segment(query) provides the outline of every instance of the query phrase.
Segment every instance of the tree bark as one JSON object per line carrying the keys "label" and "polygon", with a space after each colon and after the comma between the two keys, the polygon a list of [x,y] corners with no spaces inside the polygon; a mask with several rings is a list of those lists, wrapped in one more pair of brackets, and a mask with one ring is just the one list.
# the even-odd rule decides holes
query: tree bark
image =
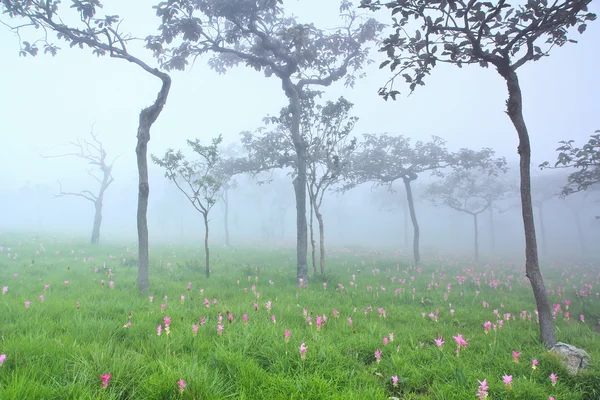
{"label": "tree bark", "polygon": [[204,240],[205,254],[206,278],[210,278],[210,258],[208,242],[209,236],[209,234],[208,213],[203,213],[204,224],[205,228],[205,236]]}
{"label": "tree bark", "polygon": [[100,239],[100,231],[102,219],[102,198],[98,197],[98,199],[94,202],[95,212],[92,232],[91,239],[91,244],[98,244]]}
{"label": "tree bark", "polygon": [[166,102],[171,84],[170,76],[155,69],[150,73],[160,78],[162,82],[162,86],[153,105],[142,110],[140,114],[138,130],[136,151],[139,180],[138,205],[137,212],[138,248],[138,275],[137,279],[138,289],[143,293],[147,293],[149,286],[148,270],[149,264],[149,246],[147,216],[149,193],[147,149],[150,138],[150,129],[160,114]]}
{"label": "tree bark", "polygon": [[310,200],[310,213],[309,230],[310,234],[311,252],[312,268],[313,272],[316,276],[316,254],[315,246],[316,246],[314,238],[314,230],[313,226],[314,216],[314,202],[312,198]]}
{"label": "tree bark", "polygon": [[522,111],[522,95],[517,75],[507,62],[506,65],[500,65],[498,71],[506,80],[509,97],[507,103],[507,112],[518,134],[519,139],[518,152],[520,156],[520,188],[522,213],[525,237],[526,275],[530,281],[536,302],[540,327],[540,339],[546,346],[551,347],[556,344],[556,338],[551,310],[539,264],[532,203],[530,170],[531,156],[531,149],[529,137]]}
{"label": "tree bark", "polygon": [[319,247],[320,253],[320,257],[319,262],[321,275],[325,274],[325,255],[324,232],[324,226],[323,217],[318,206],[315,205],[315,214],[318,222],[319,228],[319,237],[320,243]]}
{"label": "tree bark", "polygon": [[478,231],[478,214],[471,214],[473,215],[474,233],[474,252],[475,260],[478,264],[479,260],[479,252]]}
{"label": "tree bark", "polygon": [[411,180],[408,178],[402,178],[405,186],[407,197],[410,215],[413,227],[413,252],[416,265],[420,263],[420,256],[419,247],[420,231],[416,215],[414,204],[411,185]]}
{"label": "tree bark", "polygon": [[307,260],[308,242],[306,208],[307,164],[306,160],[307,156],[306,144],[300,133],[301,116],[302,110],[301,106],[299,89],[288,78],[282,80],[284,89],[290,103],[291,119],[291,135],[297,157],[296,163],[297,173],[294,183],[296,201],[297,221],[297,279],[306,282],[308,281],[308,271]]}

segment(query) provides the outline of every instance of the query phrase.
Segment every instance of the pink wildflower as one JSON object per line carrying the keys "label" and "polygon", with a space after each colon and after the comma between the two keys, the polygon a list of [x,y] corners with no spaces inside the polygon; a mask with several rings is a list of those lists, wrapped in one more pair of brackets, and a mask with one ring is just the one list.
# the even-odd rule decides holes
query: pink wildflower
{"label": "pink wildflower", "polygon": [[29,308],[31,303],[29,302],[31,301],[25,301],[24,303],[26,308]]}
{"label": "pink wildflower", "polygon": [[517,351],[513,350],[512,352],[512,356],[513,360],[515,363],[519,363],[519,359],[521,355],[521,353]]}
{"label": "pink wildflower", "polygon": [[0,354],[0,367],[2,366],[5,361],[7,357],[6,354]]}
{"label": "pink wildflower", "polygon": [[290,338],[291,334],[291,331],[290,330],[286,330],[284,334],[285,342],[288,343],[289,343]]}
{"label": "pink wildflower", "polygon": [[378,349],[375,352],[375,359],[378,364],[381,361],[382,351]]}
{"label": "pink wildflower", "polygon": [[193,336],[197,336],[199,327],[198,326],[198,325],[193,324],[195,325],[192,325]]}
{"label": "pink wildflower", "polygon": [[478,381],[480,384],[479,388],[478,386],[478,391],[476,395],[476,397],[480,398],[481,399],[487,399],[488,397],[488,392],[489,388],[487,384],[486,379],[482,380],[484,381]]}
{"label": "pink wildflower", "polygon": [[512,375],[505,375],[501,378],[503,378],[503,381],[507,388],[510,389],[512,388]]}
{"label": "pink wildflower", "polygon": [[43,295],[41,295],[39,296],[40,302],[43,302],[45,298],[45,296]]}
{"label": "pink wildflower", "polygon": [[306,359],[307,348],[304,342],[299,346],[299,352],[302,360]]}
{"label": "pink wildflower", "polygon": [[102,381],[102,388],[105,389],[109,386],[109,382],[111,378],[111,374],[103,374],[105,375],[100,375],[100,377]]}
{"label": "pink wildflower", "polygon": [[533,359],[531,363],[532,364],[531,367],[533,370],[536,370],[538,365],[539,365],[539,364],[538,360],[534,359]]}
{"label": "pink wildflower", "polygon": [[222,324],[221,326],[220,323],[217,327],[218,333],[220,335],[224,334],[223,333],[224,328]]}
{"label": "pink wildflower", "polygon": [[457,345],[457,349],[456,350],[457,356],[459,355],[461,347],[462,348],[466,348],[468,344],[467,340],[464,339],[461,334],[457,334],[457,336],[453,336]]}
{"label": "pink wildflower", "polygon": [[244,324],[247,324],[248,322],[248,316],[247,314],[243,314],[243,320]]}
{"label": "pink wildflower", "polygon": [[558,376],[556,374],[552,373],[551,372],[550,377],[552,386],[555,386],[557,382]]}
{"label": "pink wildflower", "polygon": [[395,388],[398,384],[398,376],[394,375],[396,376],[392,376],[392,384]]}
{"label": "pink wildflower", "polygon": [[157,336],[160,336],[162,332],[163,327],[161,326],[163,325],[158,325],[157,330]]}
{"label": "pink wildflower", "polygon": [[182,379],[180,379],[177,383],[179,387],[180,393],[183,393],[186,387],[186,384],[184,380]]}
{"label": "pink wildflower", "polygon": [[443,344],[445,343],[442,337],[440,336],[436,339],[434,339],[434,341],[436,345],[439,349],[442,349]]}

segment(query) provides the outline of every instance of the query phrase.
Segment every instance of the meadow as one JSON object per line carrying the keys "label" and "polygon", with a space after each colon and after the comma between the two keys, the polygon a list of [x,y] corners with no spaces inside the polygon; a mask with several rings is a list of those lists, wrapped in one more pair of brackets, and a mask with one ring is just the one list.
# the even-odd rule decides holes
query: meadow
{"label": "meadow", "polygon": [[211,279],[204,277],[203,248],[174,244],[151,247],[150,292],[142,296],[136,288],[136,249],[134,243],[91,246],[79,239],[0,234],[0,399],[408,399],[600,399],[600,336],[596,328],[600,313],[600,266],[553,262],[542,265],[555,317],[558,340],[585,349],[593,359],[589,372],[572,377],[539,342],[534,300],[522,265],[498,259],[477,265],[468,260],[431,257],[416,268],[404,254],[383,249],[341,248],[328,252],[327,275],[312,275],[309,282],[296,282],[294,248],[279,247],[213,248]]}

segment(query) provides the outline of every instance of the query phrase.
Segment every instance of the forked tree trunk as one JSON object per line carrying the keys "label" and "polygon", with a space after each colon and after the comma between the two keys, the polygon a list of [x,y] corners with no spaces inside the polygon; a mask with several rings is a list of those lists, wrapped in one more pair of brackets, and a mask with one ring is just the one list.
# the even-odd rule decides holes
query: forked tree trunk
{"label": "forked tree trunk", "polygon": [[320,273],[323,275],[325,272],[325,255],[324,232],[324,224],[323,217],[318,206],[315,205],[315,214],[318,222],[319,228],[319,243],[320,259],[319,257]]}
{"label": "forked tree trunk", "polygon": [[[311,257],[313,274],[317,275],[316,274],[317,270],[316,269],[316,250],[315,248],[316,246],[314,238],[314,230],[313,226],[314,216],[314,203],[312,197],[310,200],[310,216],[309,227],[311,247]],[[311,196],[310,193],[309,196]]]}
{"label": "forked tree trunk", "polygon": [[203,217],[205,229],[204,248],[205,246],[205,259],[206,273],[206,277],[209,278],[210,276],[210,258],[208,242],[209,236],[209,234],[208,213],[202,213]]}
{"label": "forked tree trunk", "polygon": [[536,302],[540,327],[540,339],[546,346],[551,347],[556,344],[556,338],[552,314],[543,279],[539,266],[531,192],[530,166],[531,160],[531,147],[527,129],[522,112],[522,96],[517,76],[508,63],[499,66],[498,71],[506,80],[509,96],[507,103],[507,112],[517,131],[519,139],[518,152],[520,156],[520,189],[523,221],[525,237],[526,269],[526,275],[530,281]]}
{"label": "forked tree trunk", "polygon": [[297,175],[294,181],[294,185],[296,201],[297,221],[297,279],[307,282],[308,278],[307,253],[308,249],[308,240],[306,211],[307,157],[306,145],[300,133],[301,114],[302,112],[299,89],[288,79],[283,79],[283,86],[290,103],[291,119],[291,135],[297,157],[296,163]]}
{"label": "forked tree trunk", "polygon": [[98,244],[100,239],[100,231],[102,219],[102,199],[98,198],[94,204],[95,212],[92,232],[91,239],[91,244]]}
{"label": "forked tree trunk", "polygon": [[420,263],[420,257],[419,246],[420,232],[415,210],[410,179],[404,178],[403,181],[405,186],[407,197],[410,215],[413,227],[413,234],[414,232],[413,241],[413,252],[416,265]]}
{"label": "forked tree trunk", "polygon": [[153,105],[142,110],[140,114],[138,130],[136,151],[138,172],[139,176],[139,186],[137,216],[138,246],[138,275],[137,279],[138,289],[143,293],[148,292],[149,282],[148,274],[149,258],[149,248],[147,214],[149,191],[147,153],[147,148],[150,137],[150,129],[160,114],[166,102],[171,84],[170,76],[155,69],[149,71],[162,80],[162,87]]}
{"label": "forked tree trunk", "polygon": [[473,216],[474,232],[474,254],[475,260],[478,264],[479,260],[479,251],[478,230],[478,214],[473,213],[472,216]]}

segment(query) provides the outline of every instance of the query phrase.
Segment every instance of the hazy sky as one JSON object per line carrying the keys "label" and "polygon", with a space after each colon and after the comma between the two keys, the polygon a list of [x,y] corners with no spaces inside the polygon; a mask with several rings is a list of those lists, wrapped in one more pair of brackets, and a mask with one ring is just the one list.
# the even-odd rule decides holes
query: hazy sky
{"label": "hazy sky", "polygon": [[[122,60],[93,56],[90,50],[72,49],[57,41],[62,48],[57,56],[18,57],[18,38],[4,27],[0,27],[1,66],[3,79],[0,101],[1,133],[0,160],[1,182],[5,189],[21,187],[26,182],[49,184],[72,173],[74,164],[71,160],[41,159],[38,154],[89,132],[93,123],[110,154],[123,154],[115,166],[115,177],[123,183],[137,181],[134,149],[139,111],[153,102],[160,85],[159,80]],[[504,82],[494,70],[475,66],[462,68],[440,65],[423,86],[408,98],[407,86],[399,85],[404,94],[395,101],[386,102],[377,95],[377,90],[389,77],[389,70],[377,70],[384,56],[374,51],[372,55],[376,62],[367,68],[368,77],[359,81],[354,89],[347,89],[339,82],[327,90],[327,97],[334,98],[342,94],[355,104],[354,112],[360,119],[354,134],[387,132],[427,140],[432,134],[445,138],[453,149],[461,147],[494,147],[499,155],[516,158],[517,136],[505,112],[506,89]],[[206,141],[221,132],[228,141],[237,141],[239,132],[260,126],[265,115],[277,113],[286,101],[279,81],[245,67],[237,67],[225,75],[217,75],[206,66],[206,59],[198,59],[194,68],[183,73],[172,72],[173,85],[165,110],[153,128],[149,152],[161,155],[168,147],[183,148],[187,138],[198,137]],[[558,140],[572,138],[581,143],[600,126],[598,111],[600,92],[599,56],[600,22],[592,22],[584,35],[574,34],[580,43],[554,49],[550,57],[524,67],[519,71],[524,99],[524,110],[532,141],[534,163],[554,159]],[[105,0],[104,14],[120,14],[125,19],[121,27],[140,37],[154,33],[159,23],[151,7],[155,2],[142,0],[130,1]],[[337,23],[337,1],[309,0],[296,1],[286,0],[284,6],[304,19],[323,27],[334,27]],[[150,53],[140,48],[135,54],[155,65]],[[389,12],[380,15],[383,22],[389,23]],[[600,12],[597,2],[592,2],[591,11]],[[31,38],[40,31],[30,31],[23,36]]]}

